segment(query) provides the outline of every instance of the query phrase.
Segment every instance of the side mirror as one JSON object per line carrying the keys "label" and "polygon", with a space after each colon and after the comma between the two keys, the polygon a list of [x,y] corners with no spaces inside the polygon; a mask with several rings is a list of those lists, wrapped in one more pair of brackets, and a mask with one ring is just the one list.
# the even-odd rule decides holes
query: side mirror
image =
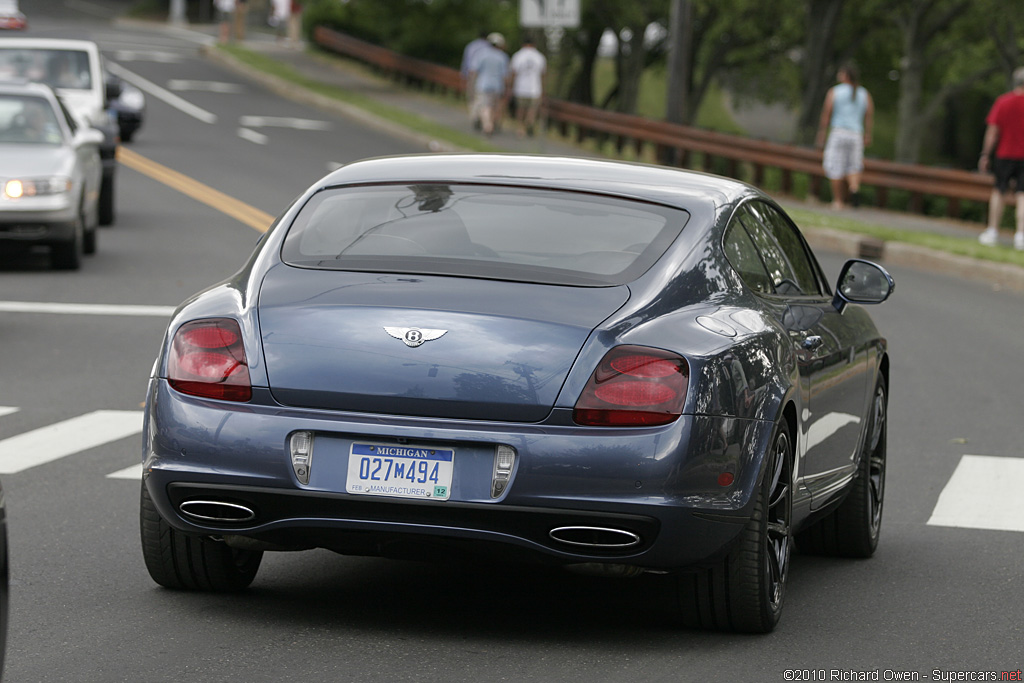
{"label": "side mirror", "polygon": [[100,146],[104,141],[104,135],[102,131],[94,128],[81,128],[75,133],[74,140],[75,147],[86,145],[91,145]]}
{"label": "side mirror", "polygon": [[119,98],[122,91],[122,84],[120,80],[115,78],[108,78],[105,82],[105,98],[108,103]]}
{"label": "side mirror", "polygon": [[838,311],[842,312],[847,303],[866,304],[876,304],[881,303],[888,299],[895,287],[895,282],[885,269],[878,265],[869,261],[858,259],[851,259],[844,265],[837,282],[833,304]]}

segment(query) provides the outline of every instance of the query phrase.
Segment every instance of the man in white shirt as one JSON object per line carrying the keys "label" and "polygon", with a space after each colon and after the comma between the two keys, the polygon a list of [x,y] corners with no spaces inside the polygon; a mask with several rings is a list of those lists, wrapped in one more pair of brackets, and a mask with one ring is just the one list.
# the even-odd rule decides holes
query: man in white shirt
{"label": "man in white shirt", "polygon": [[531,39],[526,37],[522,46],[512,57],[510,63],[510,70],[512,81],[512,91],[516,105],[516,117],[519,124],[519,136],[527,134],[532,137],[543,93],[543,80],[546,70],[546,58],[535,48]]}

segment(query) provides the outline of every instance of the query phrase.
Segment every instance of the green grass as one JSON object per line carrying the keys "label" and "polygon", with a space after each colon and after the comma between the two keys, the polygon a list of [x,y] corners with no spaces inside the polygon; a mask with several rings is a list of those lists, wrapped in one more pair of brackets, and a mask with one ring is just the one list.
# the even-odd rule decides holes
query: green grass
{"label": "green grass", "polygon": [[497,152],[501,150],[476,136],[456,131],[410,112],[390,106],[358,93],[310,79],[305,77],[291,67],[266,55],[252,51],[235,44],[216,45],[216,48],[230,55],[242,63],[269,75],[275,76],[310,91],[362,109],[379,117],[421,134],[445,141],[457,146],[479,152]]}
{"label": "green grass", "polygon": [[1024,252],[1004,247],[990,247],[982,245],[972,238],[961,238],[920,231],[899,229],[840,216],[823,214],[803,209],[788,207],[787,211],[799,225],[831,229],[866,235],[888,242],[897,242],[920,246],[976,259],[1009,264],[1024,267]]}

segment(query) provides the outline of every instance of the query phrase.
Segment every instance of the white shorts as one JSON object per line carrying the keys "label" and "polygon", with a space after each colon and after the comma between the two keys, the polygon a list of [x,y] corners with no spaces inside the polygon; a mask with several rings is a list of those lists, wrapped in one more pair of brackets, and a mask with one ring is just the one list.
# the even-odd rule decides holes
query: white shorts
{"label": "white shorts", "polygon": [[823,155],[823,166],[826,177],[832,180],[837,180],[855,173],[860,173],[863,169],[863,134],[854,131],[837,128],[830,130]]}

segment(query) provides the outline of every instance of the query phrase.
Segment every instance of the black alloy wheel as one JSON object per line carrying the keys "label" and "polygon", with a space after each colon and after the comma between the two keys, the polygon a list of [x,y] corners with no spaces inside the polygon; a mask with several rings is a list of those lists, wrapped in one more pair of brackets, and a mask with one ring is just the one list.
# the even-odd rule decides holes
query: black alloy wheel
{"label": "black alloy wheel", "polygon": [[868,443],[868,449],[864,456],[867,460],[866,473],[870,498],[869,503],[870,533],[876,546],[880,530],[884,498],[886,466],[887,414],[887,398],[884,383],[881,379],[876,388],[872,406],[871,431]]}
{"label": "black alloy wheel", "polygon": [[774,629],[780,618],[784,601],[792,551],[793,444],[789,425],[784,419],[776,428],[765,457],[766,463],[751,516],[728,556],[717,565],[709,568],[681,573],[678,578],[680,617],[686,626],[750,633],[767,633]]}
{"label": "black alloy wheel", "polygon": [[781,609],[789,567],[792,548],[791,528],[792,514],[792,462],[791,457],[792,447],[786,432],[780,432],[773,447],[773,470],[766,514],[767,524],[765,535],[766,581],[770,606],[773,611]]}

